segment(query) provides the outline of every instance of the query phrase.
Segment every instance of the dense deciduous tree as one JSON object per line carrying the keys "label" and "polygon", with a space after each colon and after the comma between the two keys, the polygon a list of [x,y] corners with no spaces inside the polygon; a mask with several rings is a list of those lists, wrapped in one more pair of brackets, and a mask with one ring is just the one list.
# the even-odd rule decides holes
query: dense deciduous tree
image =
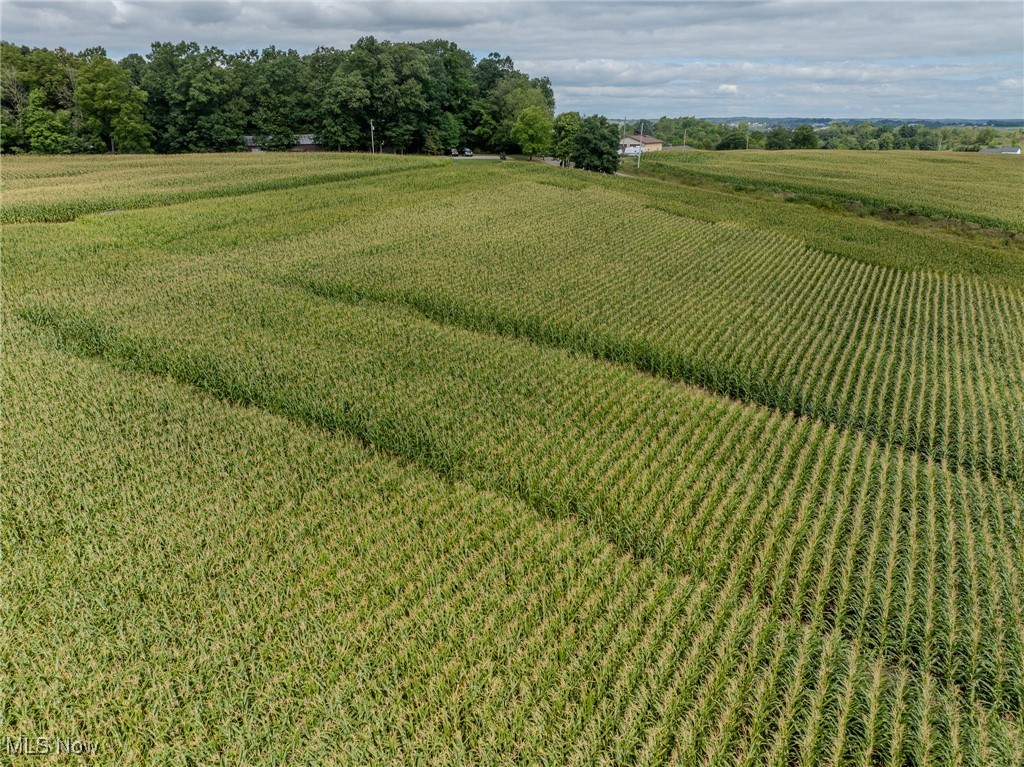
{"label": "dense deciduous tree", "polygon": [[768,133],[766,139],[766,148],[770,150],[784,150],[792,147],[792,134],[788,127],[778,125],[771,128]]}
{"label": "dense deciduous tree", "polygon": [[617,171],[619,165],[618,148],[619,138],[617,128],[603,116],[593,115],[581,119],[573,146],[572,153],[576,166],[582,169],[612,174]]}
{"label": "dense deciduous tree", "polygon": [[576,137],[580,129],[581,119],[579,112],[572,111],[561,114],[555,119],[553,127],[553,155],[560,160],[562,165],[567,165],[572,162]]}
{"label": "dense deciduous tree", "polygon": [[747,144],[747,136],[744,131],[734,130],[724,136],[714,148],[718,150],[742,150],[746,148]]}
{"label": "dense deciduous tree", "polygon": [[243,80],[247,86],[247,134],[259,137],[261,145],[268,149],[286,149],[290,147],[295,134],[312,132],[313,118],[309,96],[307,66],[306,61],[295,50],[281,51],[272,46],[262,51],[260,57],[250,57],[251,63]]}
{"label": "dense deciduous tree", "polygon": [[797,127],[793,132],[792,137],[792,146],[796,149],[817,149],[819,145],[819,139],[812,126],[806,124]]}
{"label": "dense deciduous tree", "polygon": [[550,145],[552,134],[552,123],[544,110],[535,106],[529,106],[520,111],[510,132],[510,138],[532,159],[534,155],[539,154]]}
{"label": "dense deciduous tree", "polygon": [[70,146],[70,120],[67,112],[63,110],[56,112],[45,109],[45,96],[41,90],[34,90],[30,96],[28,104],[23,111],[22,120],[22,129],[31,151],[45,153],[59,153],[68,150]]}
{"label": "dense deciduous tree", "polygon": [[151,129],[145,122],[144,105],[147,97],[145,92],[132,84],[128,73],[102,54],[91,57],[79,71],[75,87],[75,99],[82,118],[80,131],[83,135],[96,137],[112,151],[119,149],[126,151],[145,151],[149,149],[148,137]]}

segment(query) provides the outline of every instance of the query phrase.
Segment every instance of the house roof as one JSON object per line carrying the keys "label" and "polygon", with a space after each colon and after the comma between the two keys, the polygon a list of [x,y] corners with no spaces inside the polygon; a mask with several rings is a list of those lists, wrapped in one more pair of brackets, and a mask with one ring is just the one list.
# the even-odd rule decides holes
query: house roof
{"label": "house roof", "polygon": [[998,148],[988,148],[979,150],[981,153],[998,154],[1021,154],[1021,147],[1000,147]]}
{"label": "house roof", "polygon": [[632,135],[627,137],[628,138],[643,144],[659,144],[663,143],[662,140],[655,138],[657,137],[646,135],[643,136],[639,135]]}

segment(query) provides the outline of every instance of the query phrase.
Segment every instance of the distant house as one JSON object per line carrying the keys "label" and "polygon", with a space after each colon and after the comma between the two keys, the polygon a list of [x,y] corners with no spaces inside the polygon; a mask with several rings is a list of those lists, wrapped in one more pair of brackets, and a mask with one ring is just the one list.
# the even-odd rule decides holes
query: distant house
{"label": "distant house", "polygon": [[1021,155],[1023,150],[1018,146],[1016,147],[1005,147],[981,149],[979,153],[992,154],[1000,154]]}
{"label": "distant house", "polygon": [[[299,134],[293,137],[289,151],[296,152],[323,151],[323,147],[316,143],[316,138],[315,134]],[[245,151],[250,152],[259,152],[264,151],[259,140],[263,137],[249,136],[243,136]]]}
{"label": "distant house", "polygon": [[642,152],[657,151],[662,151],[663,147],[663,142],[655,137],[649,136],[632,135],[624,137],[620,142],[619,154],[634,155]]}

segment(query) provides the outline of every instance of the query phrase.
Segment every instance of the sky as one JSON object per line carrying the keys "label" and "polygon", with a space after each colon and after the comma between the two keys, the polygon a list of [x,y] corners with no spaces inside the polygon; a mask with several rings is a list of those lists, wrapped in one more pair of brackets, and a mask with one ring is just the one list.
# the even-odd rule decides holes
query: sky
{"label": "sky", "polygon": [[321,45],[344,48],[366,35],[398,42],[445,38],[481,58],[494,50],[511,56],[520,70],[552,79],[558,111],[575,110],[614,117],[711,116],[1012,119],[1024,121],[1024,3],[850,0],[654,2],[596,0],[436,2],[269,2],[230,0],[160,2],[152,0],[1,0],[0,34],[8,43],[74,50],[100,45],[115,59],[132,52],[146,54],[152,41],[192,41],[233,51],[274,46],[306,53]]}

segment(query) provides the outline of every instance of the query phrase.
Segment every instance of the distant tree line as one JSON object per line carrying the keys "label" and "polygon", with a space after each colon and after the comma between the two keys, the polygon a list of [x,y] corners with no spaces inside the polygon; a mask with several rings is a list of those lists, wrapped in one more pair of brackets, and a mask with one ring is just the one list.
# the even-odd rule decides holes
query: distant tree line
{"label": "distant tree line", "polygon": [[98,46],[78,53],[0,43],[0,138],[3,152],[197,152],[242,150],[245,136],[253,136],[264,149],[287,149],[297,134],[313,134],[326,149],[369,150],[371,139],[391,151],[441,153],[467,145],[495,151],[515,151],[531,138],[523,127],[513,136],[517,121],[550,126],[554,117],[554,94],[548,77],[532,78],[516,69],[511,58],[495,52],[480,60],[451,42],[391,43],[366,36],[346,50],[321,47],[307,55],[273,48],[232,53],[194,43],[153,43],[148,55],[130,54],[115,63]]}
{"label": "distant tree line", "polygon": [[889,150],[893,149],[975,151],[991,146],[1018,145],[1024,140],[1024,133],[1019,129],[1000,129],[995,127],[953,126],[930,127],[917,123],[897,124],[885,123],[876,125],[869,122],[847,123],[834,122],[825,127],[816,129],[807,124],[792,128],[786,125],[775,125],[767,130],[752,130],[744,123],[733,126],[694,117],[663,118],[626,125],[628,131],[635,133],[644,128],[646,133],[655,136],[670,145],[686,145],[701,149],[796,149],[803,148]]}

